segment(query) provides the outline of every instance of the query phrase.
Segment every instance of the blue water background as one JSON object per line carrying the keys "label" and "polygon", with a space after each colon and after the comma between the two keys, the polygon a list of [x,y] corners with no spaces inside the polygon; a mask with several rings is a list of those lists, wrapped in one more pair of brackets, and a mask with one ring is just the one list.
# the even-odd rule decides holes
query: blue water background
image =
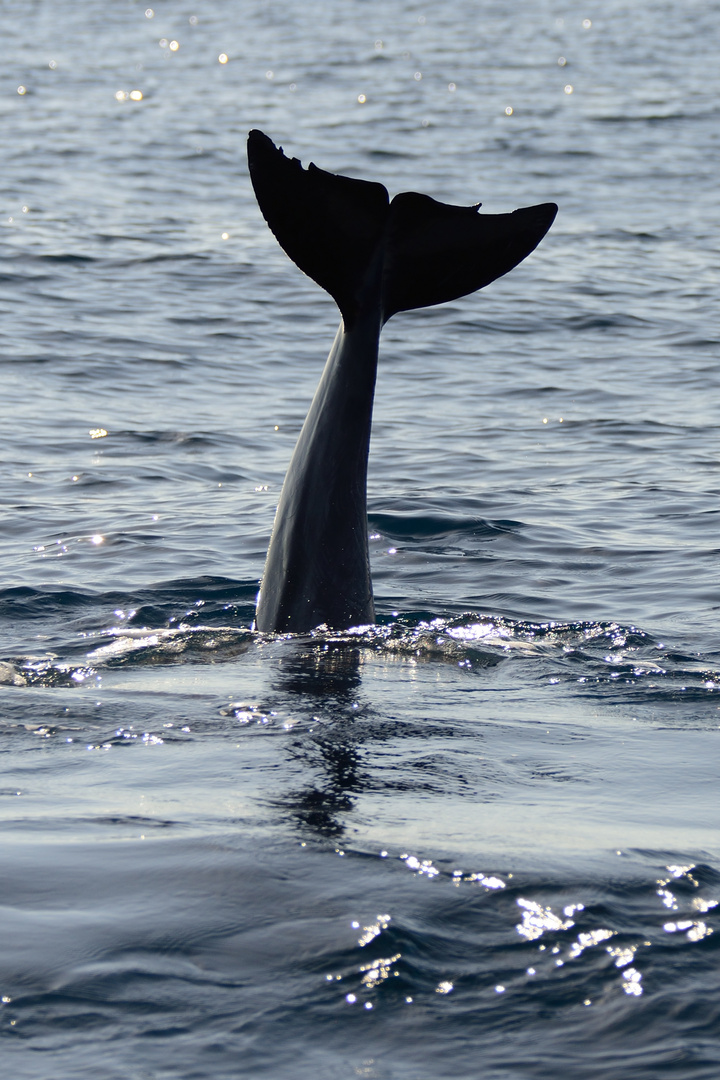
{"label": "blue water background", "polygon": [[[1,4],[0,393],[0,812],[0,1038],[9,1076],[24,1078],[381,1078],[717,1078],[720,1068],[718,733],[720,729],[719,198],[720,10],[693,0],[630,4],[301,2],[98,3]],[[522,266],[475,297],[393,318],[383,333],[369,472],[369,525],[378,625],[355,633],[272,640],[251,631],[254,602],[282,477],[339,320],[333,302],[286,259],[257,210],[245,166],[244,138],[256,126],[304,162],[497,213],[552,199],[561,209],[549,236]]]}

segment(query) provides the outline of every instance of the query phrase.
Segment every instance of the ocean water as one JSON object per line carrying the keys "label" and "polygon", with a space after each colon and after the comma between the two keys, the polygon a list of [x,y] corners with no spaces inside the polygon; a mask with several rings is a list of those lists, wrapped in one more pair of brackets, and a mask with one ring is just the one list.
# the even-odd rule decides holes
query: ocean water
{"label": "ocean water", "polygon": [[[463,0],[451,5],[203,0],[199,2],[2,4],[0,246],[0,751],[0,1056],[12,1080],[293,1078],[715,1080],[720,1072],[720,816],[717,797],[720,724],[720,327],[718,317],[720,11],[696,0],[501,5]],[[339,319],[333,302],[285,258],[257,210],[246,170],[244,138],[256,126],[305,163],[496,212],[556,200],[559,218],[537,251],[508,277],[457,303],[394,317],[383,333],[367,492],[378,625],[345,633],[266,638],[252,631],[254,603],[281,481]]]}

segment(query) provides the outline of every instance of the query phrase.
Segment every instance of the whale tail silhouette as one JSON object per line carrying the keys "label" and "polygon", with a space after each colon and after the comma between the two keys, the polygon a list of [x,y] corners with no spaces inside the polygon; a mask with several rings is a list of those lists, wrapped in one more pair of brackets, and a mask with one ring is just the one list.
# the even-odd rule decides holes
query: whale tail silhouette
{"label": "whale tail silhouette", "polygon": [[461,207],[441,203],[428,196],[411,192],[399,194],[391,202],[384,185],[329,173],[311,164],[305,170],[298,159],[290,159],[261,132],[253,129],[248,137],[248,158],[251,179],[261,211],[278,242],[296,265],[331,295],[339,307],[346,329],[350,329],[362,304],[368,278],[381,261],[381,303],[384,322],[401,311],[443,303],[474,292],[512,269],[535,249],[550,228],[558,209],[553,202],[520,209],[508,214],[479,214],[477,206]]}

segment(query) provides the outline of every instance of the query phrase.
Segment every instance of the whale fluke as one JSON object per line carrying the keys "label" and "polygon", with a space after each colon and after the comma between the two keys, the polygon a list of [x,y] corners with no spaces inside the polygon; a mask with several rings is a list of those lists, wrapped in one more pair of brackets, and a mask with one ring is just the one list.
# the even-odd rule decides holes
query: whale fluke
{"label": "whale fluke", "polygon": [[349,330],[362,302],[364,279],[382,244],[382,305],[383,323],[398,312],[442,303],[473,293],[509,271],[533,251],[549,229],[557,211],[556,204],[544,204],[506,214],[479,214],[480,203],[466,208],[443,203],[415,192],[398,193],[391,202],[384,185],[332,174],[311,164],[305,170],[298,159],[290,159],[263,133],[253,129],[248,138],[249,169],[258,204],[275,237],[294,263],[334,298]]}
{"label": "whale fluke", "polygon": [[483,287],[512,269],[534,249],[551,226],[558,208],[551,203],[497,215],[479,214],[479,205],[458,208],[414,192],[396,195],[391,202],[384,185],[336,175],[287,157],[262,132],[249,132],[248,157],[251,180],[264,218],[291,260],[335,299],[343,318],[293,454],[280,497],[257,604],[256,625],[262,632],[306,632],[323,623],[338,630],[375,621],[369,563],[366,494],[367,464],[381,325],[398,312],[453,300]]}

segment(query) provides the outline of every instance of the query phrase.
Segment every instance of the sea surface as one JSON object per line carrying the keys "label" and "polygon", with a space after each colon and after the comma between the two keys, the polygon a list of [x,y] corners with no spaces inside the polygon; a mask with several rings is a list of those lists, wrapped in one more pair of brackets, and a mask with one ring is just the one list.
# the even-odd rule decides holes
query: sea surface
{"label": "sea surface", "polygon": [[[0,503],[0,1057],[11,1080],[439,1080],[716,1080],[720,1073],[720,206],[720,7],[697,0],[421,4],[412,0],[171,1],[0,2]],[[253,631],[254,603],[283,476],[339,320],[333,301],[291,264],[260,217],[247,175],[244,139],[255,126],[306,163],[495,213],[555,200],[558,220],[535,254],[505,278],[459,302],[394,317],[383,333],[367,491],[377,626],[278,638]]]}

